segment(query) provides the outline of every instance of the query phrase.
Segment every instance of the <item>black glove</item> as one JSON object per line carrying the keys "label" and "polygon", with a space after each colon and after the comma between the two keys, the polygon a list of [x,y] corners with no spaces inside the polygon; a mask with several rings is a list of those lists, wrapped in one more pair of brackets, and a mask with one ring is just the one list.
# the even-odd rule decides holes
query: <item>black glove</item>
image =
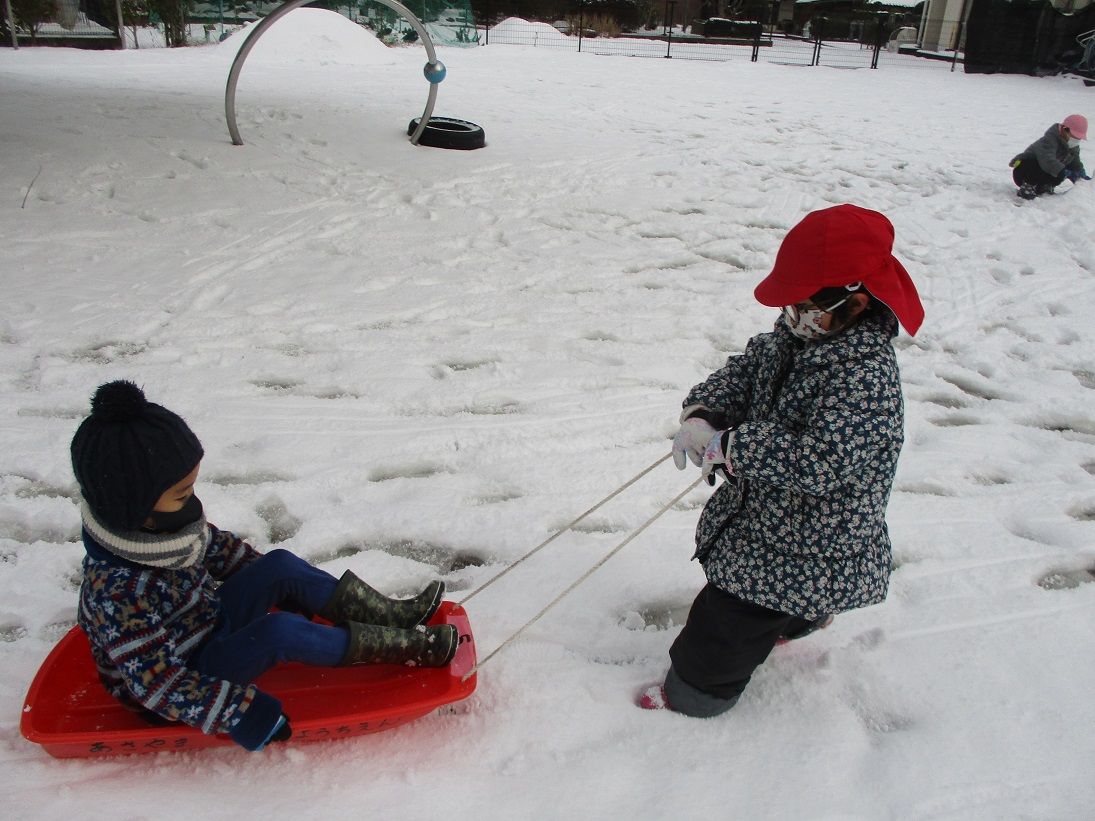
{"label": "black glove", "polygon": [[261,750],[271,743],[278,742],[285,742],[291,738],[292,732],[288,716],[282,714],[263,743],[255,751]]}
{"label": "black glove", "polygon": [[292,735],[292,729],[288,717],[284,715],[284,722],[280,724],[275,732],[270,738],[268,743],[273,742],[284,742],[289,740]]}

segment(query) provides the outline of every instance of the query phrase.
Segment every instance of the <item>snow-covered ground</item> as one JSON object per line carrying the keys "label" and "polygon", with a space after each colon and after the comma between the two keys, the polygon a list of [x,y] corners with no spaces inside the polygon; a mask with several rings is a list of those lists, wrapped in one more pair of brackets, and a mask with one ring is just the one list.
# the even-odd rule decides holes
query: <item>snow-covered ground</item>
{"label": "snow-covered ground", "polygon": [[[641,819],[1090,819],[1095,791],[1095,497],[1095,182],[1027,204],[1015,198],[1006,163],[1050,124],[1075,110],[1093,117],[1090,92],[1071,79],[623,59],[513,46],[440,51],[449,68],[436,113],[482,123],[489,146],[471,153],[410,146],[404,130],[426,101],[422,48],[378,50],[367,32],[321,12],[299,12],[295,30],[246,65],[236,101],[244,147],[229,144],[222,94],[237,37],[215,48],[140,51],[0,50],[0,639],[0,791],[6,818]],[[907,396],[907,439],[889,512],[896,568],[886,604],[839,616],[831,629],[775,651],[732,712],[708,722],[636,709],[636,691],[664,675],[668,649],[703,575],[690,559],[694,522],[709,490],[696,489],[483,667],[477,693],[459,708],[384,734],[328,744],[92,761],[56,761],[18,735],[25,688],[53,642],[72,624],[82,552],[67,445],[96,385],[128,377],[189,420],[207,449],[199,491],[213,520],[267,546],[275,541],[337,573],[349,567],[392,594],[404,594],[441,574],[458,600],[666,452],[684,392],[776,318],[751,298],[787,229],[809,210],[846,201],[882,210],[895,222],[898,253],[920,286],[928,317],[918,338],[897,341]],[[667,463],[468,603],[482,657],[496,647],[694,479]]]}

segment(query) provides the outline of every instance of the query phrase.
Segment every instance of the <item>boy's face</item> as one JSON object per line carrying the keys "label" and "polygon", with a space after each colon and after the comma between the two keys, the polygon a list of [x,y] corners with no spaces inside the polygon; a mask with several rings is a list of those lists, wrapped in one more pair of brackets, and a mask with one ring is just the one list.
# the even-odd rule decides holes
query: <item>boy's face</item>
{"label": "boy's face", "polygon": [[200,467],[200,460],[192,471],[160,496],[153,508],[153,512],[171,513],[179,511],[183,507],[193,494],[194,488]]}

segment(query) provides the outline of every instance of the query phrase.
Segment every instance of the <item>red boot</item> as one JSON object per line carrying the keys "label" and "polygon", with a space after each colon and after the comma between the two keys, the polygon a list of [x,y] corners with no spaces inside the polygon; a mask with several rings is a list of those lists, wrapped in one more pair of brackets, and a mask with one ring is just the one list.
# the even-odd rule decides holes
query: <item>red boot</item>
{"label": "red boot", "polygon": [[672,709],[669,704],[666,694],[665,689],[663,685],[651,685],[641,693],[637,703],[640,708],[648,710],[655,710]]}

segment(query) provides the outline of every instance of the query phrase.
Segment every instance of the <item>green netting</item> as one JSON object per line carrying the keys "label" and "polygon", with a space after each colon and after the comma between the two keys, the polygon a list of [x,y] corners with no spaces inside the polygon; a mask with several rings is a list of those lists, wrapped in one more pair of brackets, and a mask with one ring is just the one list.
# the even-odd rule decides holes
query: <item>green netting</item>
{"label": "green netting", "polygon": [[[421,21],[435,45],[462,46],[478,45],[478,35],[469,0],[399,0]],[[359,21],[375,31],[381,39],[391,42],[399,41],[412,42],[417,39],[417,34],[404,18],[383,4],[363,0],[352,8],[355,14],[349,18]]]}
{"label": "green netting", "polygon": [[[469,0],[398,0],[421,20],[435,45],[465,46],[478,45],[478,36]],[[392,45],[417,40],[417,35],[413,28],[403,17],[384,5],[366,0],[356,2],[313,2],[306,7],[330,9],[372,30],[382,39]],[[266,16],[280,6],[283,2],[234,2],[230,0],[201,0],[190,5],[189,19],[193,22],[227,25],[233,29],[243,23],[256,21]]]}

